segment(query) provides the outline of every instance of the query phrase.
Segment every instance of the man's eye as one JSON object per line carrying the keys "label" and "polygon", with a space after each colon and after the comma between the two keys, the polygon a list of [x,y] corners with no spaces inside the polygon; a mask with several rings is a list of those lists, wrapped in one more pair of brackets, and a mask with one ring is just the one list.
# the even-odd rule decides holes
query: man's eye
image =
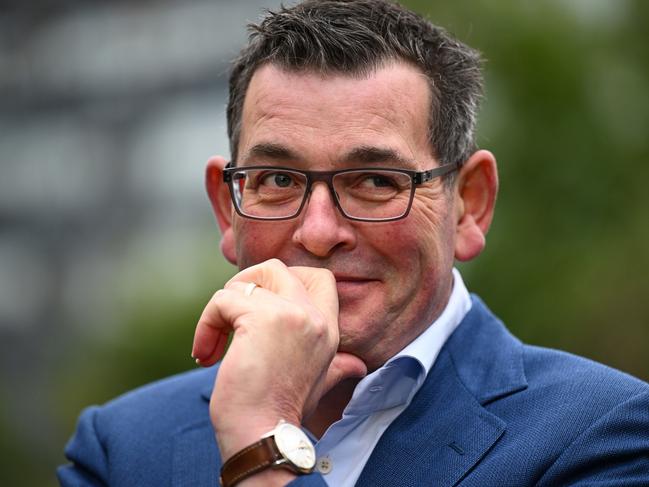
{"label": "man's eye", "polygon": [[272,187],[285,188],[291,187],[293,183],[293,179],[290,174],[284,173],[267,173],[260,178],[260,184],[263,185]]}
{"label": "man's eye", "polygon": [[367,174],[361,181],[361,185],[368,188],[393,188],[397,187],[397,185],[393,178],[385,175],[375,174]]}

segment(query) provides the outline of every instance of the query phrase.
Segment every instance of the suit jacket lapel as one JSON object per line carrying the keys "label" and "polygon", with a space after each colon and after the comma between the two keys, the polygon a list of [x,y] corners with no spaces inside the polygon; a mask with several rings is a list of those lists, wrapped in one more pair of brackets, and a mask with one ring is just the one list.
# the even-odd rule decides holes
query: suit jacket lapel
{"label": "suit jacket lapel", "polygon": [[451,372],[453,368],[449,352],[442,352],[437,359],[437,363],[408,409],[395,420],[381,438],[362,473],[357,485],[381,486],[385,485],[414,486],[430,485],[441,486],[455,485],[473,465],[477,463],[505,430],[505,424],[498,418],[484,410],[458,379],[457,375]]}
{"label": "suit jacket lapel", "polygon": [[470,311],[455,332],[449,339],[445,347],[451,355],[456,372],[460,380],[473,396],[483,405],[527,388],[523,359],[523,344],[509,332],[502,322],[496,317],[491,312],[477,296],[472,296],[473,305]]}
{"label": "suit jacket lapel", "polygon": [[525,388],[526,382],[523,371],[521,345],[486,308],[479,299],[474,298],[472,309],[443,348],[427,378],[411,404],[391,425],[381,438],[359,478],[357,485],[442,486],[456,485],[484,456],[505,431],[506,423],[483,407],[487,403]]}

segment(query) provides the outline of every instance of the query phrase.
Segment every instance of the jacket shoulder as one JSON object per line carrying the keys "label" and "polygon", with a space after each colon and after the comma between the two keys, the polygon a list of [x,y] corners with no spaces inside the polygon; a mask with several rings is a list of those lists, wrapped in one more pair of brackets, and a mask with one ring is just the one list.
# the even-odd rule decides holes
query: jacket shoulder
{"label": "jacket shoulder", "polygon": [[140,414],[147,415],[160,410],[177,409],[181,411],[184,409],[202,405],[205,403],[203,395],[210,392],[215,380],[216,367],[201,369],[188,371],[147,384],[123,394],[101,406],[102,413],[108,417],[115,415],[122,417],[129,417]]}
{"label": "jacket shoulder", "polygon": [[99,407],[89,408],[94,414],[94,426],[100,438],[109,446],[113,443],[130,443],[131,445],[143,442],[151,444],[152,440],[161,445],[178,432],[197,424],[209,423],[208,401],[203,397],[211,391],[215,376],[215,368],[186,372],[151,383],[126,393]]}
{"label": "jacket shoulder", "polygon": [[527,378],[531,387],[544,389],[552,385],[559,387],[563,386],[581,390],[592,390],[600,394],[619,396],[630,396],[649,391],[649,384],[631,375],[590,359],[559,350],[531,345],[523,345],[523,356]]}
{"label": "jacket shoulder", "polygon": [[79,419],[75,433],[66,446],[65,453],[71,464],[59,468],[58,474],[61,485],[160,485],[159,480],[172,478],[174,474],[174,459],[179,458],[178,451],[188,441],[200,445],[202,454],[214,461],[218,456],[214,434],[209,420],[208,397],[214,382],[216,367],[179,374],[135,389],[101,406],[92,406],[84,410]]}
{"label": "jacket shoulder", "polygon": [[524,366],[528,387],[521,395],[520,400],[533,406],[528,406],[535,417],[560,425],[559,434],[564,440],[575,437],[616,411],[634,415],[638,422],[647,428],[647,417],[635,406],[629,407],[639,400],[646,404],[649,397],[649,384],[628,374],[589,359],[558,350],[526,345],[523,349]]}

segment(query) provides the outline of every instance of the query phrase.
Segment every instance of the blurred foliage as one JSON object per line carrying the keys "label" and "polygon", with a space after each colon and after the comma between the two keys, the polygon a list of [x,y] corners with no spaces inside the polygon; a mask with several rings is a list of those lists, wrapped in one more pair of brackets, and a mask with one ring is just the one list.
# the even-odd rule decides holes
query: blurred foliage
{"label": "blurred foliage", "polygon": [[[487,93],[479,130],[479,145],[494,152],[499,162],[501,190],[495,219],[484,254],[477,261],[460,266],[470,289],[480,295],[518,337],[531,343],[570,350],[649,380],[649,301],[645,298],[649,282],[649,191],[645,190],[649,175],[649,57],[646,50],[649,45],[649,3],[642,1],[475,1],[437,2],[413,0],[407,3],[486,54]],[[82,337],[74,347],[80,352],[67,358],[52,374],[51,401],[62,438],[71,435],[78,412],[88,404],[101,403],[135,386],[194,367],[189,355],[194,325],[211,293],[225,282],[235,269],[216,258],[216,243],[213,253],[182,257],[210,260],[209,269],[198,278],[205,292],[191,297],[163,293],[173,285],[173,277],[128,285],[136,299],[122,309],[122,317],[107,338]],[[4,474],[17,485],[45,485],[43,470],[26,468],[32,455],[6,424],[0,421],[0,455],[15,459]],[[41,454],[48,469],[64,461],[61,449]]]}
{"label": "blurred foliage", "polygon": [[199,256],[206,262],[204,274],[196,276],[205,292],[191,296],[184,295],[171,298],[173,281],[159,282],[159,276],[145,274],[139,284],[137,294],[130,300],[124,300],[120,314],[122,318],[119,323],[115,323],[111,334],[99,340],[84,339],[76,346],[84,351],[76,359],[61,364],[60,374],[62,378],[58,384],[56,404],[61,415],[72,429],[80,407],[94,403],[102,403],[140,385],[197,367],[190,355],[195,325],[213,292],[222,287],[237,270],[216,252]]}
{"label": "blurred foliage", "polygon": [[463,40],[485,53],[487,94],[479,128],[478,145],[494,152],[499,162],[501,190],[496,215],[485,252],[477,261],[461,266],[471,290],[478,293],[521,339],[532,343],[565,349],[603,362],[649,380],[649,304],[645,298],[649,282],[649,194],[645,188],[649,175],[649,94],[648,22],[649,4],[640,0],[616,2],[575,2],[565,1],[526,2],[513,1],[453,3],[453,9],[439,2],[409,2],[411,6],[437,20]]}

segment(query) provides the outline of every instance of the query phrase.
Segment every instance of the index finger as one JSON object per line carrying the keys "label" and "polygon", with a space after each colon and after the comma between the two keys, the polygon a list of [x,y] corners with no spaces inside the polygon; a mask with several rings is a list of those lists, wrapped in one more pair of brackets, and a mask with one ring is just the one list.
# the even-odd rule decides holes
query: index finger
{"label": "index finger", "polygon": [[219,289],[212,297],[203,311],[197,325],[195,330],[191,356],[196,359],[197,363],[204,366],[208,366],[214,364],[224,353],[232,327],[222,314],[222,309],[216,303],[217,299],[224,291]]}
{"label": "index finger", "polygon": [[241,271],[226,283],[225,287],[226,289],[236,282],[253,282],[259,286],[283,297],[303,300],[308,298],[307,290],[302,280],[287,267],[283,262],[278,259],[271,259],[261,263],[247,268]]}

